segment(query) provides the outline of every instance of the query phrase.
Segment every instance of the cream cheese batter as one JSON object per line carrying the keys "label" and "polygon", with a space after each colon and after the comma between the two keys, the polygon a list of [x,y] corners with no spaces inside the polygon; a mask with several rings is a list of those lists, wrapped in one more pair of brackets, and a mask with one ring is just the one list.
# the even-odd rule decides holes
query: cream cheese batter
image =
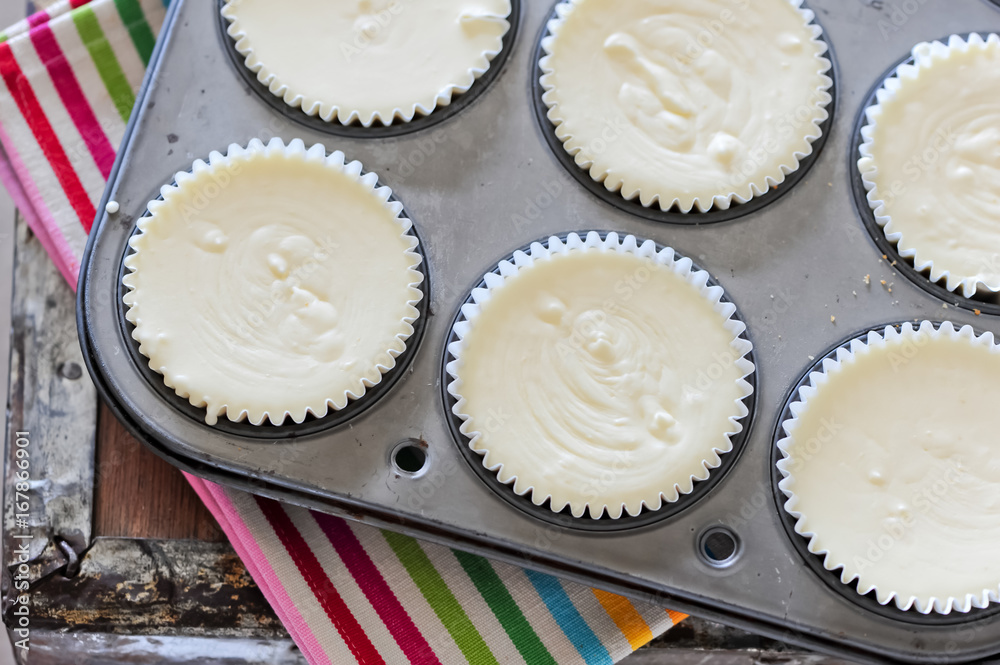
{"label": "cream cheese batter", "polygon": [[780,444],[788,458],[779,464],[786,477],[780,487],[793,495],[786,508],[802,515],[796,531],[812,535],[810,551],[826,554],[827,569],[843,566],[844,583],[860,577],[858,588],[864,594],[874,588],[883,605],[893,599],[904,610],[914,603],[921,612],[929,612],[936,598],[939,611],[947,611],[949,598],[959,599],[956,608],[966,605],[966,595],[981,599],[1000,588],[1000,440],[997,436],[995,410],[1000,398],[1000,354],[985,337],[974,342],[969,328],[963,337],[952,332],[936,334],[927,326],[909,335],[865,347],[833,371],[806,400],[787,438]]}
{"label": "cream cheese batter", "polygon": [[409,122],[417,113],[428,114],[437,106],[447,106],[454,95],[463,93],[489,68],[491,59],[501,51],[511,9],[510,0],[353,0],[332,2],[327,0],[230,0],[221,11],[230,22],[229,34],[237,39],[236,47],[246,58],[246,64],[271,91],[286,102],[326,121],[391,124],[396,116]]}
{"label": "cream cheese batter", "polygon": [[915,47],[916,67],[905,65],[887,85],[890,93],[880,93],[880,103],[868,113],[872,122],[859,166],[870,192],[869,199],[890,240],[896,240],[903,257],[912,258],[919,269],[929,269],[933,282],[947,276],[947,287],[952,291],[962,287],[964,296],[973,296],[981,284],[991,291],[1000,291],[1000,94],[1000,41],[995,34],[987,42],[954,40],[950,49],[940,44],[922,44]]}
{"label": "cream cheese batter", "polygon": [[193,174],[178,174],[177,186],[164,189],[164,201],[150,203],[151,216],[139,221],[140,234],[131,241],[136,253],[127,260],[128,317],[136,326],[133,334],[150,365],[181,396],[206,409],[206,421],[212,425],[223,412],[232,420],[281,424],[288,414],[297,423],[309,412],[322,417],[330,407],[338,410],[379,382],[403,350],[419,312],[414,306],[422,297],[415,238],[404,234],[410,223],[399,218],[400,205],[387,203],[388,189],[375,190],[373,173],[359,180],[356,169],[344,166],[341,152],[326,159],[321,145],[307,153],[299,141],[286,148],[277,140],[267,147],[258,144],[227,159],[218,154],[211,167],[196,166]]}
{"label": "cream cheese batter", "polygon": [[466,335],[454,390],[465,400],[457,408],[470,419],[462,431],[478,433],[472,448],[484,453],[487,468],[503,467],[498,476],[503,483],[515,478],[514,491],[522,495],[531,489],[534,503],[541,505],[548,496],[556,512],[569,505],[577,517],[589,508],[590,516],[637,514],[644,504],[652,510],[692,490],[693,478],[704,479],[732,446],[728,436],[741,430],[736,420],[747,413],[741,401],[749,392],[744,365],[725,318],[699,290],[667,266],[633,254],[601,249],[586,249],[540,259],[493,290]]}
{"label": "cream cheese batter", "polygon": [[820,136],[819,124],[827,118],[830,61],[821,56],[827,47],[815,38],[818,28],[807,23],[808,16],[791,0],[629,0],[568,0],[544,44],[548,56],[542,59],[544,98],[558,135],[577,163],[610,190],[666,210],[676,205],[683,211],[727,208],[733,199],[744,201],[781,182],[812,149],[811,142]]}

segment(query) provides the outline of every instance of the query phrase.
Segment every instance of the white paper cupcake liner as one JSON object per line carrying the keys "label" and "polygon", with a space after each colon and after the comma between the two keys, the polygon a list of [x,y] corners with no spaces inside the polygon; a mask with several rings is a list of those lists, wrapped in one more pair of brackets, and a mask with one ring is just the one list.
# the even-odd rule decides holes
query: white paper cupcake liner
{"label": "white paper cupcake liner", "polygon": [[779,173],[761,174],[743,189],[721,192],[708,199],[675,196],[671,199],[660,191],[643,191],[638,184],[624,178],[612,178],[607,170],[601,171],[586,153],[584,144],[565,129],[565,120],[554,97],[553,70],[549,63],[554,44],[564,23],[576,7],[587,0],[564,0],[555,7],[555,17],[546,24],[548,32],[541,42],[545,55],[538,61],[542,72],[540,82],[544,92],[542,98],[548,108],[547,116],[555,127],[556,135],[579,167],[587,171],[593,180],[604,185],[608,191],[620,193],[624,199],[631,201],[637,199],[646,208],[656,205],[664,212],[676,207],[684,214],[696,209],[703,213],[712,210],[727,210],[735,203],[744,204],[784,183],[788,175],[798,170],[803,160],[812,155],[815,142],[823,135],[822,126],[829,117],[828,108],[833,99],[829,91],[834,83],[828,74],[832,68],[832,62],[824,55],[830,50],[823,38],[823,30],[815,21],[815,13],[802,5],[804,0],[787,0],[799,13],[812,34],[811,43],[816,46],[822,84],[816,88],[814,96],[818,116],[802,130],[802,139],[808,144],[805,149],[795,151],[790,163],[780,165]]}
{"label": "white paper cupcake liner", "polygon": [[[241,25],[234,4],[236,0],[228,0],[221,10],[223,17],[230,23],[226,33],[235,40],[235,49],[245,58],[244,65],[256,74],[258,81],[269,89],[270,93],[282,99],[289,107],[301,109],[306,115],[318,117],[327,123],[337,122],[345,126],[357,123],[366,128],[376,125],[388,126],[397,121],[408,123],[416,117],[430,115],[436,108],[449,106],[455,97],[467,93],[479,78],[488,71],[493,60],[503,50],[503,39],[510,27],[508,20],[512,11],[509,0],[506,14],[483,14],[476,17],[502,22],[505,27],[492,46],[484,51],[473,61],[461,79],[452,82],[424,99],[418,99],[407,105],[381,109],[368,113],[344,106],[336,101],[317,97],[304,90],[294,89],[255,54],[252,41]],[[386,85],[392,82],[391,81],[373,81],[373,85]],[[340,49],[340,44],[332,44],[330,49]],[[288,11],[299,11],[291,7]]]}
{"label": "white paper cupcake liner", "polygon": [[137,221],[138,232],[128,242],[133,252],[124,261],[127,272],[121,281],[128,291],[124,296],[127,320],[135,326],[132,336],[139,344],[139,352],[148,359],[150,354],[145,344],[147,334],[142,325],[142,293],[135,276],[140,269],[140,255],[148,249],[144,234],[159,210],[184,188],[200,183],[213,184],[212,176],[222,166],[245,161],[256,155],[281,155],[288,159],[316,163],[356,180],[388,209],[398,225],[400,236],[408,247],[403,254],[409,259],[409,289],[405,316],[401,319],[402,329],[385,351],[391,361],[375,364],[366,370],[353,387],[341,393],[329,395],[312,403],[303,403],[295,408],[277,411],[248,408],[226,397],[216,396],[212,398],[178,388],[177,378],[170,367],[158,367],[150,359],[149,368],[162,375],[164,384],[197,408],[206,409],[206,422],[212,426],[223,413],[232,422],[247,420],[254,425],[269,423],[278,427],[290,419],[297,424],[304,422],[308,415],[323,419],[331,411],[342,410],[352,401],[361,399],[369,389],[380,383],[385,375],[395,367],[395,361],[406,349],[406,342],[414,333],[413,325],[420,315],[417,305],[425,296],[421,287],[425,275],[418,269],[423,259],[418,249],[419,241],[412,231],[412,222],[401,215],[404,209],[400,202],[391,199],[391,189],[378,184],[378,174],[364,171],[359,161],[346,162],[344,152],[336,151],[328,155],[325,147],[319,143],[307,149],[302,139],[294,139],[286,146],[280,138],[274,138],[266,145],[258,139],[252,139],[245,148],[237,144],[231,144],[226,155],[216,151],[211,152],[208,163],[200,159],[194,162],[191,171],[177,172],[172,183],[161,188],[161,198],[148,202],[148,213]]}
{"label": "white paper cupcake liner", "polygon": [[883,112],[882,105],[895,99],[904,79],[914,79],[925,69],[934,63],[949,58],[953,52],[966,52],[972,49],[983,49],[987,44],[1000,46],[1000,36],[991,33],[985,41],[979,34],[972,33],[967,40],[957,34],[949,37],[946,45],[939,41],[918,43],[912,50],[913,64],[905,63],[899,66],[876,93],[876,102],[865,110],[867,123],[861,130],[863,142],[860,147],[861,158],[856,162],[867,194],[867,200],[877,223],[882,229],[888,241],[896,245],[897,250],[902,258],[912,261],[917,271],[928,272],[930,281],[934,283],[944,280],[946,288],[953,293],[961,289],[963,297],[972,298],[982,287],[994,293],[1000,292],[1000,276],[993,282],[986,282],[974,277],[956,275],[934,264],[933,260],[926,256],[926,250],[911,246],[896,228],[887,212],[883,194],[879,192],[876,179],[880,173],[873,157],[874,134],[877,123]]}
{"label": "white paper cupcake liner", "polygon": [[[677,256],[672,248],[659,249],[651,239],[640,244],[633,235],[621,237],[612,231],[603,240],[598,232],[590,231],[583,239],[576,233],[569,233],[565,240],[554,236],[545,243],[537,242],[531,244],[528,250],[515,252],[510,260],[500,261],[496,272],[489,272],[484,277],[485,288],[473,289],[470,299],[461,309],[462,315],[452,330],[457,340],[449,345],[448,351],[453,358],[445,367],[451,379],[446,389],[457,401],[451,410],[462,422],[460,429],[472,450],[481,455],[484,467],[495,474],[499,482],[510,486],[515,494],[527,497],[538,507],[548,502],[553,513],[559,513],[569,506],[573,516],[579,518],[587,514],[594,520],[606,515],[614,520],[625,515],[637,516],[644,510],[657,511],[666,503],[672,503],[692,492],[696,481],[704,481],[722,462],[720,457],[733,449],[732,438],[743,431],[743,421],[749,412],[745,400],[753,394],[753,387],[747,379],[754,373],[755,367],[748,357],[753,348],[750,341],[742,336],[747,326],[736,317],[736,305],[722,300],[725,293],[722,287],[709,284],[709,272],[694,269],[691,259]],[[525,485],[487,450],[477,445],[482,435],[477,429],[478,425],[469,414],[465,413],[466,401],[462,396],[461,372],[466,345],[465,340],[475,323],[483,304],[513,276],[537,262],[549,260],[555,255],[586,250],[626,253],[645,258],[668,268],[681,277],[711,303],[727,331],[733,335],[730,347],[736,354],[735,363],[741,374],[738,384],[740,392],[735,415],[729,418],[730,428],[710,450],[698,471],[685,478],[677,479],[655,494],[644,498],[638,506],[628,507],[624,502],[616,505],[566,502],[557,504],[545,490]]]}
{"label": "white paper cupcake liner", "polygon": [[905,323],[898,329],[894,326],[887,326],[881,331],[872,331],[843,345],[822,361],[821,366],[809,374],[807,382],[799,389],[797,399],[790,404],[791,416],[782,423],[783,437],[776,444],[783,456],[776,465],[782,476],[778,486],[787,498],[783,506],[784,510],[795,519],[795,532],[808,539],[808,551],[821,558],[825,569],[833,572],[840,571],[840,581],[847,586],[857,581],[857,593],[862,596],[873,592],[881,605],[892,603],[902,611],[913,609],[923,614],[948,614],[953,611],[967,613],[973,608],[984,608],[993,603],[1000,602],[1000,584],[958,597],[920,597],[894,589],[881,587],[867,579],[859,572],[854,562],[835,560],[832,554],[817,542],[817,533],[811,529],[808,516],[797,509],[798,499],[792,488],[796,461],[791,451],[799,417],[808,407],[808,402],[829,380],[829,375],[839,372],[842,366],[852,364],[856,356],[867,352],[869,348],[886,347],[900,347],[901,358],[908,358],[907,350],[919,348],[921,336],[925,339],[949,338],[988,348],[993,353],[1000,354],[1000,345],[996,344],[992,333],[988,332],[978,336],[970,325],[958,329],[950,322],[943,322],[938,328],[932,322],[924,320],[917,329],[910,323]]}

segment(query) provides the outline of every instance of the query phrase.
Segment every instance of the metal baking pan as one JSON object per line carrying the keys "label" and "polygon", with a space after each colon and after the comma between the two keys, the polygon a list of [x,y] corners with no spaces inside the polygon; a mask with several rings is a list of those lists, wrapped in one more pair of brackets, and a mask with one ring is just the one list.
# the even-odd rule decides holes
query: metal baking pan
{"label": "metal baking pan", "polygon": [[[858,121],[872,89],[916,42],[959,33],[1000,31],[1000,8],[986,0],[915,1],[810,0],[833,50],[837,109],[824,134],[825,143],[796,178],[752,204],[723,215],[658,214],[599,193],[566,164],[537,105],[537,44],[553,7],[551,0],[521,0],[505,50],[483,80],[452,107],[407,125],[371,130],[328,125],[281,106],[244,69],[223,29],[216,1],[174,0],[104,198],[120,202],[121,213],[99,217],[88,244],[80,281],[78,317],[85,359],[103,397],[136,438],[181,468],[215,481],[399,531],[706,617],[810,648],[865,662],[953,663],[983,661],[1000,652],[1000,615],[993,609],[933,618],[878,605],[836,581],[806,552],[780,509],[773,478],[774,437],[792,391],[815,361],[857,332],[908,319],[948,320],[1000,333],[999,309],[938,291],[897,258],[867,213],[855,174]],[[745,440],[694,494],[655,518],[584,530],[578,520],[531,511],[482,474],[450,420],[442,370],[451,327],[471,288],[512,251],[542,237],[592,229],[629,233],[671,246],[710,272],[738,307],[755,347],[756,403]],[[361,162],[390,186],[413,220],[427,259],[428,294],[423,334],[377,399],[359,402],[356,412],[296,428],[207,427],[197,411],[181,409],[137,355],[121,315],[120,270],[136,220],[173,174],[229,144],[276,136],[323,144]],[[421,470],[408,473],[409,463],[424,456]],[[419,454],[396,460],[399,449]]]}

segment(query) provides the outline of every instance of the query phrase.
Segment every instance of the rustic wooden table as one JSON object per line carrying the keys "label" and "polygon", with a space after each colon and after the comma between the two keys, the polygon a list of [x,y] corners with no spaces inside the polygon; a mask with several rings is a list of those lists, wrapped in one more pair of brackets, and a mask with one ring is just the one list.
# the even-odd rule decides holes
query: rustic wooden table
{"label": "rustic wooden table", "polygon": [[[76,331],[74,296],[23,222],[16,227],[8,432],[5,453],[3,543],[7,561],[2,578],[3,618],[9,630],[17,624],[10,595],[15,577],[30,581],[30,653],[26,662],[33,664],[103,665],[110,662],[220,665],[305,663],[296,648],[209,513],[180,474],[133,439],[99,401],[83,365]],[[748,665],[752,663],[834,665],[843,661],[800,653],[778,643],[692,617],[625,661],[627,665]],[[22,448],[27,451],[30,477],[28,518],[19,523],[14,506],[14,458]],[[29,551],[27,573],[13,564],[15,549],[26,543]]]}

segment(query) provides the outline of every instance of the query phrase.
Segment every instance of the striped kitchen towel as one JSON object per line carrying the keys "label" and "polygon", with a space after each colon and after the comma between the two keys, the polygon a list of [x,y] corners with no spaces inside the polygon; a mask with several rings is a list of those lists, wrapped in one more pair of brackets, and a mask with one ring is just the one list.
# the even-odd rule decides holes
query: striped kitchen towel
{"label": "striped kitchen towel", "polygon": [[[683,615],[454,550],[262,498],[190,477],[190,482],[217,519],[254,578],[310,663],[545,663],[612,664],[683,619]],[[0,175],[28,223],[71,285],[75,285],[86,238],[145,69],[165,13],[165,0],[62,0],[0,34]]]}

